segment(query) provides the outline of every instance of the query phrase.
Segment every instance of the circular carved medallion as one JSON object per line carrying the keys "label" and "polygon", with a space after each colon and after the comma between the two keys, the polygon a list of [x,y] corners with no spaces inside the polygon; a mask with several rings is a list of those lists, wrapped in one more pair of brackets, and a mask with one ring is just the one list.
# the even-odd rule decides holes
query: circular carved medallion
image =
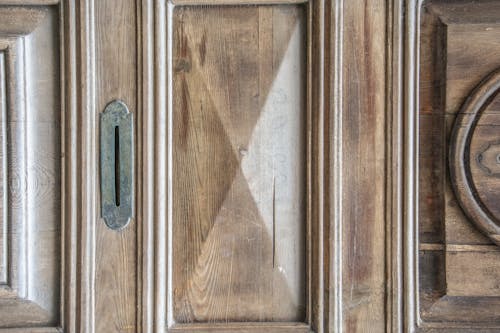
{"label": "circular carved medallion", "polygon": [[470,220],[474,223],[489,237],[498,245],[500,245],[500,93],[500,70],[497,70],[486,78],[480,85],[473,90],[461,109],[454,124],[450,142],[450,159],[449,157],[451,182],[460,205]]}

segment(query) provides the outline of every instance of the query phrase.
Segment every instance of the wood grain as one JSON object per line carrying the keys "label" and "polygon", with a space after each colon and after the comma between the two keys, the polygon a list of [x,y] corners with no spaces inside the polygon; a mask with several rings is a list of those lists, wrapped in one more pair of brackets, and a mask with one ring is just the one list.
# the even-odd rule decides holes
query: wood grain
{"label": "wood grain", "polygon": [[292,332],[293,333],[310,333],[311,331],[310,327],[303,323],[233,323],[228,324],[212,324],[208,325],[204,324],[175,325],[174,327],[169,328],[169,332],[193,332],[193,330],[200,333],[232,332],[251,333],[263,332],[276,333]]}
{"label": "wood grain", "polygon": [[303,321],[305,317],[305,210],[304,197],[305,171],[303,167],[305,155],[305,58],[301,47],[304,43],[304,17],[302,8],[294,6],[179,8],[174,9],[173,76],[173,118],[174,128],[173,201],[174,317],[179,322],[278,321]]}
{"label": "wood grain", "polygon": [[454,296],[464,296],[471,297],[475,296],[496,297],[500,297],[500,286],[498,282],[500,278],[500,270],[496,269],[500,260],[500,253],[497,251],[492,251],[478,252],[475,248],[468,251],[453,251],[453,249],[448,249],[446,256],[446,262],[447,268],[446,273],[447,295]]}
{"label": "wood grain", "polygon": [[0,206],[0,285],[5,285],[8,281],[8,250],[9,246],[8,231],[8,210],[7,206],[8,196],[7,160],[6,156],[7,150],[7,144],[6,139],[7,133],[6,118],[7,112],[6,83],[7,79],[6,74],[5,49],[0,52],[0,122],[2,125],[0,135],[0,150],[1,170],[0,175],[1,183],[0,200],[2,203]]}
{"label": "wood grain", "polygon": [[227,5],[289,5],[294,4],[305,3],[310,0],[170,0],[172,4],[177,5],[199,5],[197,6],[206,5],[212,6]]}
{"label": "wood grain", "polygon": [[[95,295],[95,332],[133,332],[138,330],[137,306],[138,268],[137,224],[134,216],[126,228],[118,232],[108,228],[103,221],[95,216],[93,222],[95,226],[95,283],[93,291]],[[97,116],[111,100],[118,99],[124,101],[132,113],[140,112],[138,108],[137,91],[137,75],[138,61],[137,38],[137,2],[133,0],[125,1],[95,1],[95,78],[96,88],[95,103],[96,109],[91,111]],[[91,140],[97,142],[98,137],[95,130]],[[94,200],[98,204],[99,196],[95,195]],[[93,172],[98,172],[97,167]]]}
{"label": "wood grain", "polygon": [[385,44],[386,1],[357,1],[344,4],[343,11],[344,33],[342,76],[343,98],[342,124],[343,142],[343,207],[342,243],[343,261],[342,266],[343,278],[343,323],[342,327],[345,332],[382,332],[385,328],[385,251],[384,195],[385,189],[385,146],[378,143],[385,139],[385,61],[383,45]]}
{"label": "wood grain", "polygon": [[38,7],[22,6],[2,6],[2,10],[0,12],[0,32],[5,35],[9,36],[24,35],[30,34],[35,29],[39,27],[39,25],[49,11],[49,7],[43,6]]}
{"label": "wood grain", "polygon": [[[405,2],[405,19],[400,27],[404,37],[400,39],[405,65],[401,68],[399,62],[393,64],[393,71],[402,68],[402,80],[398,81],[403,92],[396,100],[404,106],[392,115],[402,122],[398,122],[394,134],[403,133],[404,139],[393,136],[396,156],[403,164],[401,171],[403,182],[393,188],[403,192],[401,206],[397,202],[393,211],[395,230],[402,233],[401,238],[394,233],[395,244],[394,259],[400,269],[396,275],[402,289],[397,295],[391,315],[400,318],[401,331],[414,332],[464,332],[475,331],[494,332],[498,330],[498,317],[495,310],[498,304],[495,261],[498,251],[473,225],[463,212],[451,185],[448,153],[453,139],[451,130],[457,113],[465,101],[471,98],[471,90],[487,75],[498,67],[496,28],[500,12],[497,2],[485,1],[476,7],[465,1],[441,1]],[[478,123],[478,133],[471,151],[476,151],[483,141],[494,136],[495,115],[486,110],[485,118]],[[395,17],[401,17],[402,7],[396,6]],[[398,175],[393,173],[394,184],[398,184]],[[394,165],[391,172],[398,171],[398,166]],[[402,304],[404,313],[397,311]],[[397,59],[401,54],[395,53]]]}
{"label": "wood grain", "polygon": [[2,256],[7,263],[5,275],[6,279],[0,290],[0,328],[15,327],[50,326],[58,326],[60,317],[61,229],[61,182],[60,178],[61,164],[61,113],[60,96],[59,13],[57,7],[42,7],[36,8],[0,6],[0,16],[4,17],[0,42],[2,54],[1,122],[2,198],[1,202],[3,239]]}
{"label": "wood grain", "polygon": [[[445,27],[436,15],[424,14],[421,19],[421,42],[419,63],[420,67],[419,98],[420,102],[419,121],[419,145],[424,148],[419,149],[419,198],[423,201],[419,208],[419,237],[422,242],[443,242],[445,232],[443,223],[445,208],[444,185],[446,168],[445,155],[446,157],[445,133],[443,129],[445,125],[445,118],[442,112],[444,101],[443,92],[445,88],[443,81],[445,77],[445,65],[442,60],[445,52]],[[427,7],[423,5],[422,10],[427,14]]]}

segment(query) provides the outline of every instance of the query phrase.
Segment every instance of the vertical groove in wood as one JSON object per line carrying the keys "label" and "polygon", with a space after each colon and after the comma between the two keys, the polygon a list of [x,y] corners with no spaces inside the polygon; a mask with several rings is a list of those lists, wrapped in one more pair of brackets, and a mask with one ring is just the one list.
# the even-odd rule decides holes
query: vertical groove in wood
{"label": "vertical groove in wood", "polygon": [[137,302],[136,325],[136,330],[147,332],[148,319],[149,303],[151,298],[148,294],[148,266],[149,254],[148,249],[149,221],[146,215],[148,208],[143,199],[148,197],[147,190],[144,186],[148,186],[148,181],[143,176],[144,167],[148,167],[147,162],[142,158],[144,150],[148,150],[148,141],[144,139],[143,134],[147,119],[147,105],[143,104],[149,99],[145,95],[147,92],[145,84],[148,78],[148,73],[145,69],[147,57],[144,52],[147,51],[146,45],[148,36],[144,34],[145,29],[144,12],[148,10],[142,6],[146,4],[141,0],[135,2],[136,21],[137,77],[137,108],[135,114],[135,123],[134,134],[135,140],[134,144],[135,182],[134,186],[135,192],[135,200],[134,204],[135,218],[137,225],[137,253],[136,296]]}
{"label": "vertical groove in wood", "polygon": [[166,320],[168,329],[175,324],[174,315],[174,309],[173,270],[172,268],[173,264],[173,191],[173,96],[173,61],[171,60],[173,57],[173,17],[174,5],[170,2],[166,3],[165,20],[161,22],[160,27],[165,29],[166,33],[166,45],[160,45],[159,50],[164,52],[164,56],[166,76],[164,83],[167,88],[166,99],[161,102],[165,103],[168,115],[165,121],[167,125],[166,130],[166,137],[164,141],[167,147],[166,152],[166,159],[165,163],[167,170],[167,207],[166,212],[167,230],[166,254],[167,268],[167,303],[166,305],[167,313]]}
{"label": "vertical groove in wood", "polygon": [[63,164],[61,171],[61,249],[62,253],[61,288],[61,328],[70,332],[76,332],[76,315],[77,311],[76,293],[77,279],[76,274],[77,262],[76,249],[78,245],[76,239],[76,204],[75,200],[76,190],[76,172],[75,163],[77,159],[75,150],[76,144],[76,103],[77,97],[76,82],[76,40],[75,35],[76,27],[75,6],[73,2],[63,2],[59,6],[61,13],[60,24],[61,36],[60,40],[61,60],[61,153]]}
{"label": "vertical groove in wood", "polygon": [[402,46],[403,31],[402,0],[398,0],[389,4],[387,11],[387,81],[386,87],[387,93],[387,117],[386,126],[387,172],[386,231],[386,261],[387,291],[386,332],[403,332],[402,313],[402,285],[403,277],[400,270],[402,259],[400,255],[402,247],[402,235],[401,231],[402,221],[401,213],[397,208],[401,206],[402,198],[402,191],[400,190],[402,178],[401,147],[397,143],[402,142],[402,123],[403,119],[401,98],[402,94],[401,83],[403,79]]}
{"label": "vertical groove in wood", "polygon": [[325,271],[324,260],[328,260],[324,255],[325,240],[328,244],[328,235],[326,234],[324,213],[325,203],[324,199],[325,189],[324,185],[325,177],[325,147],[329,145],[325,143],[325,98],[325,26],[325,1],[309,2],[309,31],[310,59],[308,83],[309,101],[308,105],[310,109],[308,113],[310,115],[308,127],[310,132],[309,155],[308,196],[309,214],[308,223],[310,227],[310,249],[310,276],[310,321],[312,329],[319,333],[323,333],[325,328],[325,299],[323,293],[325,285]]}
{"label": "vertical groove in wood", "polygon": [[0,199],[1,200],[0,233],[0,285],[6,285],[8,282],[8,251],[9,247],[8,230],[8,178],[7,143],[7,116],[6,77],[5,50],[0,50],[0,98],[1,144],[1,169],[2,191]]}

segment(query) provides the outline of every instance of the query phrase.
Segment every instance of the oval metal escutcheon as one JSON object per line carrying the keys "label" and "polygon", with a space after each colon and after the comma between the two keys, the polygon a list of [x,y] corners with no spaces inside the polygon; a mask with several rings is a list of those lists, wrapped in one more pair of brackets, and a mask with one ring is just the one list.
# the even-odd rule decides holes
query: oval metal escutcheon
{"label": "oval metal escutcheon", "polygon": [[119,100],[115,100],[108,104],[100,116],[100,163],[101,197],[101,215],[108,227],[114,230],[118,230],[124,228],[129,222],[132,217],[133,212],[134,192],[134,163],[133,130],[133,114],[130,113],[125,103]]}

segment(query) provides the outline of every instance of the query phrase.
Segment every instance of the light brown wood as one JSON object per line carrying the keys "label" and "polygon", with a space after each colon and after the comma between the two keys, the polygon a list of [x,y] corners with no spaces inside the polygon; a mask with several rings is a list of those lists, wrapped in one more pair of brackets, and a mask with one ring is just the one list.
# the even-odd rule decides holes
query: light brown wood
{"label": "light brown wood", "polygon": [[[118,232],[108,228],[97,215],[94,221],[95,235],[95,267],[93,289],[95,296],[95,332],[109,332],[136,331],[138,322],[137,314],[138,264],[138,230],[137,221],[134,217],[127,227]],[[118,4],[113,1],[96,1],[94,5],[95,35],[94,56],[95,62],[95,73],[92,78],[95,82],[95,120],[109,102],[116,99],[122,100],[129,107],[130,111],[136,114],[141,112],[138,102],[137,70],[138,66],[137,21],[137,1],[122,1]],[[94,130],[93,137],[97,145],[98,131]],[[95,206],[99,207],[99,195],[95,199]],[[94,171],[98,174],[98,165]],[[99,189],[97,183],[95,188]]]}
{"label": "light brown wood", "polygon": [[[3,18],[0,25],[1,81],[1,104],[0,113],[1,135],[1,168],[0,177],[1,189],[2,249],[2,282],[0,286],[0,327],[17,327],[50,326],[57,327],[59,322],[61,260],[62,256],[60,244],[61,234],[60,212],[61,204],[60,176],[61,136],[59,62],[59,23],[57,7],[26,8],[0,6],[0,14]],[[33,57],[37,53],[41,58]]]}
{"label": "light brown wood", "polygon": [[199,6],[206,5],[212,6],[223,5],[289,5],[303,3],[307,3],[309,0],[169,0],[172,4],[181,6],[182,5],[195,5]]}
{"label": "light brown wood", "polygon": [[250,333],[261,332],[280,333],[285,332],[302,333],[300,332],[310,333],[311,331],[309,326],[303,323],[289,324],[283,323],[279,324],[265,323],[232,323],[228,324],[202,324],[176,325],[170,328],[169,327],[169,332],[190,332],[194,331],[203,333],[222,332],[235,332]]}
{"label": "light brown wood", "polygon": [[[223,7],[206,8],[182,7],[174,9],[173,75],[173,259],[174,317],[177,322],[260,321],[305,321],[305,253],[306,231],[305,197],[306,83],[305,79],[306,59],[302,46],[305,42],[305,13],[303,8],[292,6],[268,6],[251,8]],[[217,30],[207,28],[217,26]]]}
{"label": "light brown wood", "polygon": [[[0,0],[0,332],[150,332],[402,332],[492,333],[500,330],[499,242],[471,212],[463,197],[477,198],[494,222],[500,214],[496,165],[499,99],[495,87],[478,112],[466,106],[480,90],[473,90],[500,68],[499,28],[500,10],[499,1],[424,0],[364,1],[289,0]],[[135,200],[133,221],[121,231],[109,230],[100,217],[99,170],[99,114],[112,99],[122,99],[135,115]],[[465,122],[477,115],[472,131],[452,136],[459,113]],[[450,158],[450,149],[463,138],[469,156],[463,160]],[[474,186],[458,185],[452,170],[464,166]]]}

